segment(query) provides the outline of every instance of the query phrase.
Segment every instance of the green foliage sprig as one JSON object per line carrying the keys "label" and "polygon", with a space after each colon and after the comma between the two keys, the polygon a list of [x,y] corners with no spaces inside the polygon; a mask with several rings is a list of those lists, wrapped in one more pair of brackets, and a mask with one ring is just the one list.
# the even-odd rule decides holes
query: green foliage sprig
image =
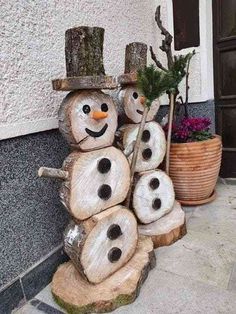
{"label": "green foliage sprig", "polygon": [[173,88],[173,75],[170,75],[169,71],[166,72],[157,70],[154,65],[149,65],[151,66],[146,67],[142,70],[138,70],[137,85],[138,87],[146,99],[146,106],[150,108],[151,104],[154,100],[158,98],[168,90],[169,90]]}

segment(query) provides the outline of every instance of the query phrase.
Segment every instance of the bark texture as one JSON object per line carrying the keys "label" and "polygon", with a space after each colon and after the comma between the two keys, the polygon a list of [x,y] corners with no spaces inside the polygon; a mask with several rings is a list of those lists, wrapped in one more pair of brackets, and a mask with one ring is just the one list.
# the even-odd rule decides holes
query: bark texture
{"label": "bark texture", "polygon": [[125,57],[125,73],[130,73],[135,72],[140,69],[142,69],[146,66],[147,62],[147,45],[143,43],[138,42],[135,42],[131,43],[126,46]]}
{"label": "bark texture", "polygon": [[105,72],[103,62],[103,49],[104,33],[104,29],[99,27],[92,27],[83,26],[72,28],[67,30],[65,34],[65,47],[66,67],[67,77],[86,76],[101,75],[105,75]]}

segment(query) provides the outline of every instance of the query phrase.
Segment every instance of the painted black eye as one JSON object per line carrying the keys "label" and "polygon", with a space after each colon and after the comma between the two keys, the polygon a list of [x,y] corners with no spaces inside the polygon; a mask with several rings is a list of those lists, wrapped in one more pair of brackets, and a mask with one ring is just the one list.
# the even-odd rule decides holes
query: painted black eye
{"label": "painted black eye", "polygon": [[150,188],[154,190],[158,188],[160,184],[159,180],[157,179],[159,178],[152,178],[149,183]]}
{"label": "painted black eye", "polygon": [[88,105],[84,105],[82,109],[85,114],[88,114],[91,110],[90,106]]}
{"label": "painted black eye", "polygon": [[138,93],[136,92],[133,93],[133,98],[136,99],[138,98]]}
{"label": "painted black eye", "polygon": [[108,105],[105,103],[104,102],[101,106],[101,110],[104,112],[107,112],[108,110]]}

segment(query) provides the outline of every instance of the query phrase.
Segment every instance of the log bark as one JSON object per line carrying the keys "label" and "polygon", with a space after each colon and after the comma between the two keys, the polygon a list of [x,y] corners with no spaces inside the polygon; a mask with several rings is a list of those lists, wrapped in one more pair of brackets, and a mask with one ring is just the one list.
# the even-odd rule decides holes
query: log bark
{"label": "log bark", "polygon": [[67,77],[87,76],[100,75],[105,75],[105,72],[103,62],[103,47],[104,35],[105,29],[98,27],[92,27],[83,26],[72,28],[67,30],[65,34],[65,47],[66,67]]}
{"label": "log bark", "polygon": [[125,73],[129,73],[136,72],[140,69],[144,69],[147,63],[147,45],[143,43],[138,42],[134,42],[127,45],[126,44],[125,59]]}
{"label": "log bark", "polygon": [[64,235],[64,247],[66,252],[69,256],[77,269],[89,282],[96,284],[102,282],[109,276],[126,264],[133,255],[136,249],[138,237],[137,226],[137,222],[134,215],[129,210],[122,206],[120,205],[110,208],[99,214],[95,215],[91,218],[78,224],[71,222],[67,228]]}
{"label": "log bark", "polygon": [[[139,151],[138,154],[137,161],[135,169],[136,172],[139,172],[156,169],[160,164],[163,160],[166,152],[166,141],[164,132],[160,125],[156,122],[152,121],[145,124],[145,128],[143,133]],[[123,129],[123,145],[124,149],[132,143],[137,137],[139,126],[138,124],[136,125],[130,125]],[[128,159],[131,164],[133,154],[131,154]]]}
{"label": "log bark", "polygon": [[133,208],[136,215],[141,223],[148,224],[159,219],[169,213],[172,209],[174,204],[175,198],[174,188],[171,180],[163,171],[159,170],[155,170],[153,171],[149,171],[142,173],[134,188],[132,202],[133,200]]}
{"label": "log bark", "polygon": [[[115,105],[112,98],[108,95],[100,91],[78,91],[69,93],[64,99],[60,107],[58,115],[59,119],[59,130],[70,145],[75,148],[84,151],[88,151],[101,148],[112,145],[117,127],[117,113]],[[98,112],[102,112],[105,116],[98,119],[93,115]]]}
{"label": "log bark", "polygon": [[89,283],[83,279],[80,274],[75,268],[71,262],[66,263],[59,267],[52,280],[52,293],[57,303],[61,306],[69,313],[79,313],[77,314],[109,312],[121,306],[134,302],[138,295],[142,285],[146,279],[150,270],[155,267],[155,256],[151,239],[144,237],[140,237],[137,249],[134,255],[127,264],[105,280],[99,284],[95,285]]}
{"label": "log bark", "polygon": [[[137,86],[131,85],[133,86],[128,86],[121,89],[119,93],[119,98],[123,105],[124,110],[127,117],[132,123],[140,123],[141,121],[144,108],[143,103],[142,105],[141,100],[143,96],[140,92]],[[146,122],[148,122],[152,121],[155,117],[159,109],[160,105],[159,99],[155,99],[152,103],[149,111],[146,118]]]}
{"label": "log bark", "polygon": [[155,249],[162,246],[166,246],[170,245],[183,237],[187,233],[186,226],[185,218],[185,214],[178,202],[175,202],[174,206],[171,212],[156,221],[146,225],[139,225],[139,234],[151,237]]}
{"label": "log bark", "polygon": [[114,89],[118,87],[118,83],[116,78],[111,76],[107,76],[102,75],[98,76],[93,76],[71,77],[62,79],[58,79],[52,80],[52,82],[53,90],[60,91],[71,91],[75,90],[96,89]]}
{"label": "log bark", "polygon": [[113,147],[106,148],[85,153],[79,152],[74,152],[67,157],[63,165],[63,170],[69,172],[68,180],[63,181],[60,193],[61,201],[75,219],[84,220],[108,208],[116,205],[122,202],[126,197],[130,183],[130,168],[127,159],[121,151]]}

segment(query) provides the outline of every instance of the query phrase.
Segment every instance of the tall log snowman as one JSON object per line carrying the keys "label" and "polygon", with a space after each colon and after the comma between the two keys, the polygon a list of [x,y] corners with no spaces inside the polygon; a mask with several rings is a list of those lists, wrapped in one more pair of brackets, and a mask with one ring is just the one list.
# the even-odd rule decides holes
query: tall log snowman
{"label": "tall log snowman", "polygon": [[142,283],[147,276],[148,270],[155,266],[155,259],[152,242],[149,237],[138,236],[137,220],[132,212],[121,204],[125,199],[130,186],[130,168],[126,156],[118,149],[112,146],[117,126],[117,112],[112,98],[100,90],[115,88],[117,84],[114,78],[106,76],[103,65],[103,49],[104,29],[96,27],[79,27],[66,30],[66,60],[67,78],[54,80],[53,85],[54,90],[72,90],[64,99],[59,110],[59,129],[65,138],[74,150],[65,160],[61,169],[41,167],[39,171],[39,176],[58,178],[62,180],[60,195],[61,200],[73,218],[64,232],[64,248],[70,258],[71,262],[62,265],[55,274],[52,283],[52,292],[59,304],[76,312],[82,313],[101,312],[112,310],[122,305],[130,303],[135,299]]}
{"label": "tall log snowman", "polygon": [[[173,185],[171,180],[166,173],[161,170],[157,169],[165,157],[166,149],[166,142],[165,135],[161,127],[157,122],[153,121],[159,109],[160,104],[158,99],[153,101],[150,109],[147,115],[145,126],[142,134],[141,141],[134,170],[136,174],[132,183],[132,191],[131,195],[132,201],[132,208],[139,221],[139,234],[151,236],[155,248],[165,245],[169,245],[181,237],[186,233],[185,222],[185,215],[179,203],[175,201],[175,195]],[[134,42],[126,46],[125,61],[125,73],[117,78],[122,87],[119,94],[119,98],[123,106],[126,117],[126,121],[131,122],[120,128],[124,151],[130,154],[128,158],[131,165],[134,153],[133,150],[144,110],[143,101],[143,96],[137,88],[137,70],[142,69],[146,66],[147,58],[147,48],[146,44]],[[129,199],[126,205],[129,206]]]}

